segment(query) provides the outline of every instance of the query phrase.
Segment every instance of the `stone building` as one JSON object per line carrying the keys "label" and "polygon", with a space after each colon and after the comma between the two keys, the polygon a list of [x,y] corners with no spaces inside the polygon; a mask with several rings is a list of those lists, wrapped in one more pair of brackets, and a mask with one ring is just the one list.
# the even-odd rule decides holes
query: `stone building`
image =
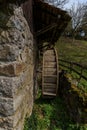
{"label": "stone building", "polygon": [[[24,119],[26,115],[30,116],[32,112],[34,96],[35,96],[37,74],[36,72],[38,64],[38,52],[43,46],[42,42],[47,40],[48,38],[48,42],[51,41],[54,43],[58,38],[63,31],[67,24],[70,19],[66,12],[59,9],[58,10],[50,5],[50,7],[46,2],[45,5],[39,0],[8,0],[0,0],[0,130],[23,130]],[[45,23],[41,17],[41,21],[40,19],[41,13],[43,11],[40,12],[41,8],[44,12],[46,9],[46,14],[48,13],[52,19],[51,23],[47,18],[46,23]],[[51,40],[48,36],[48,34],[53,35],[53,30],[56,26],[57,27],[55,36]],[[59,19],[59,22],[56,24],[53,23],[57,20],[55,19]],[[62,26],[59,26],[60,21],[62,24],[62,20],[63,22]],[[49,29],[50,30],[52,31],[48,33]],[[57,14],[58,12],[59,10],[59,15]],[[51,28],[52,24],[54,26]],[[48,26],[49,24],[50,23],[50,26]],[[40,15],[37,14],[40,13]],[[53,8],[53,13],[52,11]]]}

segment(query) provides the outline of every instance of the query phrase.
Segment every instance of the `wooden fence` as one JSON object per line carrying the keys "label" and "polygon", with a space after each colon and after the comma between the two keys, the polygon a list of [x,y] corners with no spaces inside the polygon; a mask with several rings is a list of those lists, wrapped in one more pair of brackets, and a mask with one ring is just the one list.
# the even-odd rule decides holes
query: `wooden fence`
{"label": "wooden fence", "polygon": [[70,72],[74,72],[79,75],[79,80],[82,78],[86,80],[87,80],[87,66],[79,64],[80,63],[71,62],[73,61],[68,61],[60,59],[59,60],[59,65],[63,67],[64,70],[69,70]]}

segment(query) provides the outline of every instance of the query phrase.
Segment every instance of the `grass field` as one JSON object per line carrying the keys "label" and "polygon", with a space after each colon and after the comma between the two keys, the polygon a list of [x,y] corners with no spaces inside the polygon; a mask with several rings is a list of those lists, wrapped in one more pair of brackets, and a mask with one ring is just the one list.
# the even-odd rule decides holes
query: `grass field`
{"label": "grass field", "polygon": [[30,118],[27,118],[25,121],[24,130],[87,130],[87,125],[84,125],[73,122],[68,114],[68,112],[65,104],[63,100],[59,97],[57,97],[53,99],[44,99],[39,95],[34,104],[33,112]]}
{"label": "grass field", "polygon": [[[74,40],[67,38],[60,38],[58,42],[56,44],[56,48],[58,52],[59,59],[63,59],[63,60],[77,63],[86,67],[87,65],[87,43],[86,41],[76,40],[72,41]],[[80,76],[77,74],[73,72],[71,74],[72,78],[77,80],[78,81],[79,81],[78,84],[78,86],[82,88],[82,90],[83,88],[86,93],[87,91],[87,81],[82,78],[80,81],[77,79],[79,79]],[[82,72],[83,74],[83,75],[87,77],[87,69],[86,69]],[[81,72],[81,70],[77,67],[75,66],[74,70],[75,68],[76,70]],[[63,68],[61,69],[66,69],[67,68]],[[61,68],[61,66],[59,67]]]}
{"label": "grass field", "polygon": [[62,59],[75,62],[79,63],[83,65],[87,66],[87,42],[86,41],[76,40],[72,41],[72,39],[66,38],[60,38],[58,42],[56,43],[56,47],[58,51],[59,58]]}

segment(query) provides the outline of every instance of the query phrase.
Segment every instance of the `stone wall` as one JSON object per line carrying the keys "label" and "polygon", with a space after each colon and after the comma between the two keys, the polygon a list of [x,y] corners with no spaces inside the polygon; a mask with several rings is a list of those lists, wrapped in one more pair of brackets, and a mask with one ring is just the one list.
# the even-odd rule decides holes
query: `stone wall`
{"label": "stone wall", "polygon": [[0,130],[23,130],[23,127],[24,119],[26,115],[30,115],[32,111],[33,101],[33,85],[34,83],[33,78],[34,64],[33,45],[33,37],[30,31],[30,29],[23,15],[23,13],[22,8],[17,6],[13,4],[8,4],[4,9],[0,4]]}

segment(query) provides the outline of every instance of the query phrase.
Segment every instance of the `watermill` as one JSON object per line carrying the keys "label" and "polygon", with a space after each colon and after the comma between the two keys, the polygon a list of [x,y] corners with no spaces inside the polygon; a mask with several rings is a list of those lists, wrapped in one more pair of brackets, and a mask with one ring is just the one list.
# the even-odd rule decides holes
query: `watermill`
{"label": "watermill", "polygon": [[54,49],[55,45],[55,43],[59,38],[64,31],[68,23],[71,19],[71,18],[67,13],[67,12],[49,4],[50,3],[45,2],[41,0],[34,0],[34,14],[35,34],[38,44],[38,48],[43,57],[42,78],[42,96],[45,97],[55,97],[57,95],[58,85],[58,72],[59,74],[58,65],[58,58],[56,50]]}

